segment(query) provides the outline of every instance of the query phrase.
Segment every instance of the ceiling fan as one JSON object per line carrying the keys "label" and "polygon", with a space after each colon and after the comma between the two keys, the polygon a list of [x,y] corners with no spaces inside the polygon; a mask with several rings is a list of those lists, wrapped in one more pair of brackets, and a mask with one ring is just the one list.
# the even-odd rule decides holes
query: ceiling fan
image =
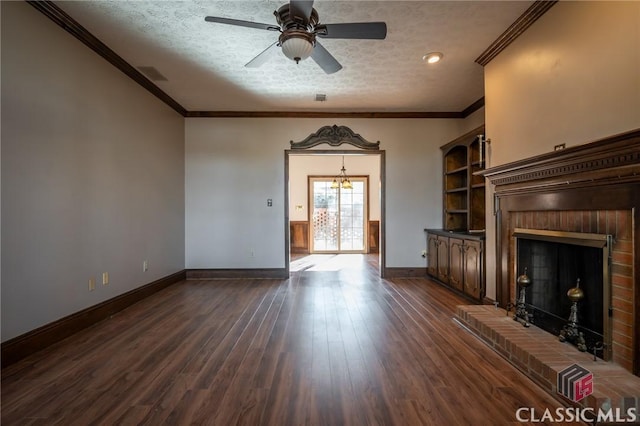
{"label": "ceiling fan", "polygon": [[246,64],[245,67],[258,67],[264,64],[279,46],[286,57],[298,63],[310,56],[327,74],[332,74],[343,68],[338,61],[317,41],[316,37],[332,39],[385,39],[387,30],[386,23],[382,22],[320,24],[318,13],[313,7],[314,1],[300,0],[292,0],[274,12],[278,25],[261,23],[218,17],[206,16],[204,21],[280,32],[279,39]]}

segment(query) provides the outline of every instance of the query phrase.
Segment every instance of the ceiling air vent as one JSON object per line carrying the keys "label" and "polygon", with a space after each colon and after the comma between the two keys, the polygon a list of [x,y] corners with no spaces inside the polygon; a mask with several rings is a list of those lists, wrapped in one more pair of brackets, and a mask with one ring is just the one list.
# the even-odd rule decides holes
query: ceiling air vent
{"label": "ceiling air vent", "polygon": [[166,77],[161,74],[155,67],[151,66],[139,66],[138,69],[141,72],[146,76],[152,81],[168,81]]}
{"label": "ceiling air vent", "polygon": [[327,97],[326,98],[326,94],[316,94],[315,97],[315,101],[320,102],[325,102]]}

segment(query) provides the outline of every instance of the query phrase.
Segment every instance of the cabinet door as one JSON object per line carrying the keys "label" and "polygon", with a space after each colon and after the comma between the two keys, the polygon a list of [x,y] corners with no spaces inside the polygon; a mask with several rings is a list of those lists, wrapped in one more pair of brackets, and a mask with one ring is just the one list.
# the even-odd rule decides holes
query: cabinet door
{"label": "cabinet door", "polygon": [[437,277],[438,275],[438,237],[435,235],[428,235],[427,244],[428,259],[428,264],[427,271],[430,276]]}
{"label": "cabinet door", "polygon": [[464,269],[464,292],[469,295],[477,299],[480,299],[482,290],[483,274],[482,265],[482,242],[469,240],[465,242],[464,252],[465,250]]}
{"label": "cabinet door", "polygon": [[454,288],[461,291],[463,290],[464,253],[464,243],[463,239],[449,238],[449,251],[450,255],[449,260],[449,284]]}
{"label": "cabinet door", "polygon": [[449,277],[449,238],[447,237],[438,236],[438,247],[437,254],[438,252],[437,275],[438,279],[444,283],[448,283]]}

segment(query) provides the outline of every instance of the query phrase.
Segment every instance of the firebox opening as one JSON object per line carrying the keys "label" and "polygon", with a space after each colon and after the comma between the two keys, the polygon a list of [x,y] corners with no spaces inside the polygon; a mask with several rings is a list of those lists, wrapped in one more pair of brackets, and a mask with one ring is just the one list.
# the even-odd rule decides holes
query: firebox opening
{"label": "firebox opening", "polygon": [[526,307],[533,324],[557,336],[567,324],[571,311],[572,302],[567,295],[569,289],[576,287],[578,280],[584,296],[578,303],[577,329],[583,334],[588,353],[594,353],[599,357],[609,361],[611,354],[611,336],[609,315],[611,306],[610,297],[610,259],[611,235],[552,231],[516,228],[514,234],[516,238],[516,258],[514,276],[518,276],[526,267],[532,283],[526,290]]}

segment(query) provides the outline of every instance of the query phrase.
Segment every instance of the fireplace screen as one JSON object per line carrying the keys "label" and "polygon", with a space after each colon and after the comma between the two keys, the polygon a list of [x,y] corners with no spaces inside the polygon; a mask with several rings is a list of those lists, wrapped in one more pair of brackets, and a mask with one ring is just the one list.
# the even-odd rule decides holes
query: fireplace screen
{"label": "fireplace screen", "polygon": [[611,347],[609,323],[610,301],[609,251],[611,246],[611,237],[607,235],[523,229],[517,228],[514,234],[516,238],[516,270],[514,276],[519,276],[526,267],[532,284],[526,288],[526,306],[533,324],[555,335],[559,335],[567,323],[571,312],[572,302],[567,295],[567,291],[578,284],[584,295],[577,305],[577,325],[579,332],[583,333],[588,351],[592,353],[594,348],[604,348],[596,351],[598,356],[608,361]]}

